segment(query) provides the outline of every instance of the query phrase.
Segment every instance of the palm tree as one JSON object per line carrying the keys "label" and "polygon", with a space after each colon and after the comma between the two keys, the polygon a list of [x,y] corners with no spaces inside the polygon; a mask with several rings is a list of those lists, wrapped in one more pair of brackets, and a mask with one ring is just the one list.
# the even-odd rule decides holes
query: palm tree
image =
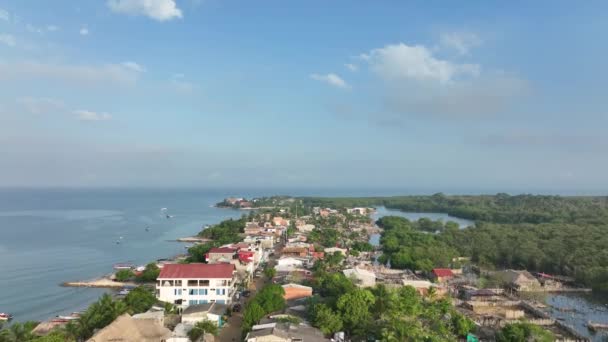
{"label": "palm tree", "polygon": [[196,341],[200,339],[204,334],[209,333],[213,335],[218,335],[219,330],[217,324],[211,321],[205,320],[206,321],[197,322],[193,328],[188,332],[188,336],[191,341]]}
{"label": "palm tree", "polygon": [[29,321],[24,323],[15,323],[11,325],[11,326],[0,331],[0,342],[18,342],[29,341],[34,338],[32,331],[38,324],[38,322]]}

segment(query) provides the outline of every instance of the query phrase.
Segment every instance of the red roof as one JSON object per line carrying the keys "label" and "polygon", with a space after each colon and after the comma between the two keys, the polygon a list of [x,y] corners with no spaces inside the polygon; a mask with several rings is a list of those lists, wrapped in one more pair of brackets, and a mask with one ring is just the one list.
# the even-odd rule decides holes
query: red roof
{"label": "red roof", "polygon": [[454,274],[453,273],[451,269],[450,269],[437,268],[432,270],[433,274],[438,277],[453,277]]}
{"label": "red roof", "polygon": [[158,278],[161,279],[197,279],[220,278],[227,279],[232,277],[235,266],[232,264],[225,263],[217,264],[209,264],[194,263],[190,264],[166,264],[162,269]]}
{"label": "red roof", "polygon": [[222,254],[229,253],[233,253],[237,250],[235,248],[227,247],[214,247],[209,250],[207,254],[211,254],[215,253]]}
{"label": "red roof", "polygon": [[238,256],[239,256],[239,260],[245,263],[252,262],[254,258],[254,252],[250,251],[239,251]]}

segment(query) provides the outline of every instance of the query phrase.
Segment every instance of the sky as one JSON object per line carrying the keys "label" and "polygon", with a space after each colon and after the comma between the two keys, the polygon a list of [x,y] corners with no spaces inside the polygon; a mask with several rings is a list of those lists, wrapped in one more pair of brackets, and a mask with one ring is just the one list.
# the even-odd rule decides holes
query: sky
{"label": "sky", "polygon": [[608,2],[588,1],[583,4],[561,1],[320,1],[152,0],[43,1],[29,0],[0,0],[0,187],[336,187],[418,189],[422,191],[596,193],[608,192],[608,111],[607,106]]}

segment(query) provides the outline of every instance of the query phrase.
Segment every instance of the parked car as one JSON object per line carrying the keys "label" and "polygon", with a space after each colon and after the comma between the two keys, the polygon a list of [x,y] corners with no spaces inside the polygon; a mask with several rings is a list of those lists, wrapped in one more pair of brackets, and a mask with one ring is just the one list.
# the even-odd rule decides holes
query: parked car
{"label": "parked car", "polygon": [[235,312],[240,312],[242,307],[241,304],[237,304],[239,303],[235,304],[234,304],[232,308],[232,311]]}

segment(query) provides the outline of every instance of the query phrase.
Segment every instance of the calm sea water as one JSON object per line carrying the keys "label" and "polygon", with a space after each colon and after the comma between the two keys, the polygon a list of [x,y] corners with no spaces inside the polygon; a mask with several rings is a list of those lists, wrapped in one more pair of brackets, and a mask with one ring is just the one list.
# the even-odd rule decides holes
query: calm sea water
{"label": "calm sea water", "polygon": [[[111,272],[113,263],[126,262],[141,264],[185,252],[184,244],[167,240],[194,235],[206,224],[212,224],[229,217],[239,217],[243,212],[209,207],[227,194],[214,192],[158,191],[144,191],[24,190],[1,190],[0,195],[0,312],[11,312],[18,321],[39,320],[85,308],[103,293],[103,289],[70,288],[60,287],[60,283],[67,281],[88,280]],[[160,210],[164,207],[173,218],[167,219]]]}

